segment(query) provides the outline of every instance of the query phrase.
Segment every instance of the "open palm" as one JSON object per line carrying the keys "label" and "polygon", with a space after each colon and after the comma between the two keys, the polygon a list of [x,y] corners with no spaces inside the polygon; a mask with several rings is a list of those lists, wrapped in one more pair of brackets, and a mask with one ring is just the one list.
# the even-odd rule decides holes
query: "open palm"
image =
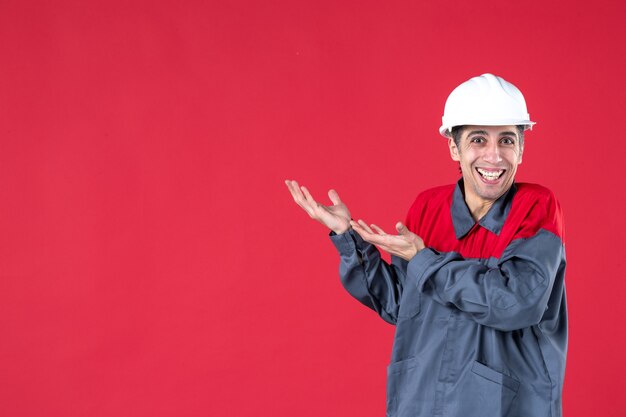
{"label": "open palm", "polygon": [[333,204],[329,206],[322,205],[314,199],[306,187],[297,185],[299,184],[293,180],[286,180],[285,182],[295,202],[312,218],[321,223],[338,234],[342,233],[350,229],[350,213],[347,207],[341,200],[337,192],[331,189],[328,193],[329,198]]}

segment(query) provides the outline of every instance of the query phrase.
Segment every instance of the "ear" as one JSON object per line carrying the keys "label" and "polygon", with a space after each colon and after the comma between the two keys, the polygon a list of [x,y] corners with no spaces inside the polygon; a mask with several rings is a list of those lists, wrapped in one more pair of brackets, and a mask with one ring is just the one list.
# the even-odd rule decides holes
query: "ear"
{"label": "ear", "polygon": [[520,151],[518,158],[518,165],[520,165],[522,163],[522,159],[524,148],[525,147],[521,146]]}
{"label": "ear", "polygon": [[453,161],[460,161],[460,158],[459,151],[452,137],[448,139],[448,143],[450,154],[450,155]]}

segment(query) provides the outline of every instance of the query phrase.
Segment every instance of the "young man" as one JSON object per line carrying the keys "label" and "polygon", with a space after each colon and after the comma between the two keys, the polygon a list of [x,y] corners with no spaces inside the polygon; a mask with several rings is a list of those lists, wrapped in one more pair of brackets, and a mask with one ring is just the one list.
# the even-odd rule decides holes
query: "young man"
{"label": "young man", "polygon": [[[567,344],[567,316],[564,280],[565,258],[561,209],[552,192],[542,186],[515,182],[514,177],[524,151],[524,131],[532,127],[523,96],[515,86],[495,75],[485,74],[466,81],[451,93],[446,103],[440,133],[447,138],[451,157],[461,165],[462,177],[457,184],[430,189],[420,194],[409,211],[405,224],[397,223],[397,235],[388,234],[374,224],[351,220],[349,211],[334,190],[328,192],[333,205],[324,206],[316,202],[307,189],[292,181],[286,183],[295,201],[312,217],[331,229],[331,238],[341,257],[340,274],[343,285],[360,302],[373,309],[385,320],[397,326],[387,384],[387,416],[528,417],[561,416],[561,400]],[[393,255],[391,266],[383,261],[375,245]]]}

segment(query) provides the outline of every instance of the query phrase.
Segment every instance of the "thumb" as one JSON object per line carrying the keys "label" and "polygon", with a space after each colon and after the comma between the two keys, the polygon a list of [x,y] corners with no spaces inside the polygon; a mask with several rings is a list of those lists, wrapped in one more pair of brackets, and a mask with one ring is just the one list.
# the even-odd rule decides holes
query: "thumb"
{"label": "thumb", "polygon": [[328,195],[330,199],[334,205],[337,205],[342,203],[341,199],[340,199],[338,194],[334,189],[330,189],[332,190],[329,190]]}
{"label": "thumb", "polygon": [[400,235],[404,235],[405,236],[411,234],[411,233],[408,229],[402,222],[398,222],[396,225],[396,229]]}

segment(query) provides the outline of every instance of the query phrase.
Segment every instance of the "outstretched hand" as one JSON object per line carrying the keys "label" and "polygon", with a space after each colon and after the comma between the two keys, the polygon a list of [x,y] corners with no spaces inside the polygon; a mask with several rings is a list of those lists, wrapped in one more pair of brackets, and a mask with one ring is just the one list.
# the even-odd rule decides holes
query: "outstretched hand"
{"label": "outstretched hand", "polygon": [[350,212],[346,206],[339,197],[338,193],[334,190],[329,190],[328,195],[333,205],[325,206],[317,202],[312,196],[306,187],[297,185],[299,184],[293,180],[286,180],[285,182],[295,202],[313,219],[321,223],[339,235],[350,229]]}
{"label": "outstretched hand", "polygon": [[392,235],[385,232],[379,227],[374,224],[368,226],[362,219],[357,222],[351,221],[350,223],[352,227],[364,240],[377,246],[381,249],[391,254],[404,259],[408,261],[414,257],[419,251],[425,248],[423,240],[417,235],[411,232],[403,223],[399,222],[395,225],[399,235]]}

